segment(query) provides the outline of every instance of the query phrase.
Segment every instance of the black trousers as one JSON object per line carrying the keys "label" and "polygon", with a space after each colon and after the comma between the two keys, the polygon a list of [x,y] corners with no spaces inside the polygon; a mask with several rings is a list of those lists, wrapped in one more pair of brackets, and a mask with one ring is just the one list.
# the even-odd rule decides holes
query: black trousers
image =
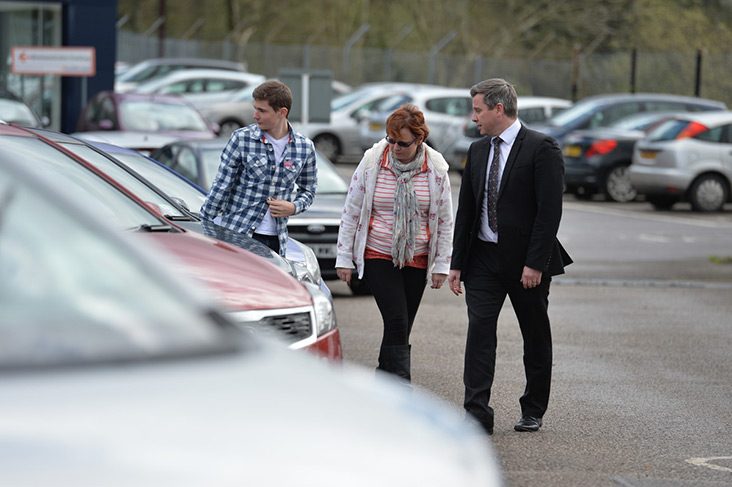
{"label": "black trousers", "polygon": [[275,252],[279,253],[280,246],[279,241],[279,237],[276,235],[268,235],[253,233],[252,237],[259,242],[267,246]]}
{"label": "black trousers", "polygon": [[408,345],[411,331],[426,285],[426,276],[427,270],[410,267],[398,268],[390,261],[383,259],[365,259],[364,270],[364,276],[372,292],[383,319],[384,327],[382,347],[387,346]]}
{"label": "black trousers", "polygon": [[464,409],[485,425],[493,425],[493,410],[489,404],[495,369],[498,317],[506,297],[510,299],[518,320],[523,339],[523,360],[526,378],[526,389],[519,401],[523,416],[542,417],[547,408],[550,391],[552,360],[552,345],[548,309],[548,299],[551,276],[542,275],[540,286],[530,289],[524,289],[522,284],[514,278],[509,279],[502,265],[497,245],[480,241],[475,246],[468,264],[470,270],[465,278],[466,298],[469,321],[465,357],[464,383],[465,387]]}

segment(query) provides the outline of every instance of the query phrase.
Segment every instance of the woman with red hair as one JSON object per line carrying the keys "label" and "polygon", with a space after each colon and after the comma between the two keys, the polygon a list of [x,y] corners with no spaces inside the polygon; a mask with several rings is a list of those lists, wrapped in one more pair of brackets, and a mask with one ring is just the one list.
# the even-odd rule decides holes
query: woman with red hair
{"label": "woman with red hair", "polygon": [[377,368],[411,382],[411,349],[409,338],[427,281],[435,289],[439,289],[445,281],[449,272],[452,247],[453,224],[452,197],[447,163],[441,155],[426,144],[429,131],[422,112],[412,104],[399,107],[388,117],[386,125],[386,137],[367,151],[353,174],[340,225],[336,266],[338,277],[350,285],[354,268],[370,287],[382,316],[384,327]]}

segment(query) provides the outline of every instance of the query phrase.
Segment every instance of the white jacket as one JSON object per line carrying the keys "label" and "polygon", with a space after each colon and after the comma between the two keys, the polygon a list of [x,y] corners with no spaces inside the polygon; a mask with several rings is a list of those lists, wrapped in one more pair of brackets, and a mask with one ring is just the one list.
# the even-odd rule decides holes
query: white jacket
{"label": "white jacket", "polygon": [[[342,215],[338,237],[336,267],[353,269],[355,264],[359,278],[363,278],[364,255],[371,217],[374,192],[383,155],[388,143],[382,139],[367,151],[353,174]],[[427,170],[430,199],[428,227],[430,234],[427,278],[432,274],[449,274],[452,249],[453,226],[452,195],[447,163],[441,154],[423,143],[427,156]]]}

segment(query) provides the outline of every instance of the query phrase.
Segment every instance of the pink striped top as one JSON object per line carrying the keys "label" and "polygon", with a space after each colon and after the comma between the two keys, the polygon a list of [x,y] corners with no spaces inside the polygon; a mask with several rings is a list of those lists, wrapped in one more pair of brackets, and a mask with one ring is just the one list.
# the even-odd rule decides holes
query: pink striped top
{"label": "pink striped top", "polygon": [[[366,246],[366,253],[371,254],[376,253],[391,256],[394,215],[394,196],[397,177],[392,170],[388,157],[383,157],[382,168],[379,172],[375,186],[370,225]],[[426,159],[422,171],[413,176],[413,184],[418,199],[420,211],[420,228],[416,238],[414,256],[425,255],[429,253],[429,240],[428,217],[430,200],[429,183],[427,173]]]}

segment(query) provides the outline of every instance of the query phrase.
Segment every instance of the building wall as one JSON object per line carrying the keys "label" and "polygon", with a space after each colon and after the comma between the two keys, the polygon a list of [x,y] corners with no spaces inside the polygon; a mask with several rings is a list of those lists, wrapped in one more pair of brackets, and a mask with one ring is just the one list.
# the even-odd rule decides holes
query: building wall
{"label": "building wall", "polygon": [[[22,83],[34,86],[39,84],[46,95],[52,97],[52,102],[35,100],[38,105],[42,104],[45,112],[51,119],[51,127],[69,133],[75,131],[79,114],[86,101],[100,91],[114,88],[114,66],[117,55],[116,26],[117,0],[20,0],[4,1],[0,0],[0,12],[23,10],[27,4],[27,10],[46,8],[50,6],[61,6],[60,26],[61,30],[60,43],[57,39],[37,41],[33,36],[23,35],[14,35],[8,28],[0,43],[0,59],[7,59],[13,46],[74,46],[95,48],[96,74],[91,77],[63,77],[59,83],[48,83],[47,76],[29,76]],[[6,75],[5,79],[12,79],[17,86],[17,76]],[[40,32],[47,28],[43,26],[32,26]],[[44,18],[40,15],[38,22],[43,24]],[[13,86],[6,86],[13,91]],[[0,77],[0,85],[4,79]],[[15,93],[22,97],[23,93]]]}

